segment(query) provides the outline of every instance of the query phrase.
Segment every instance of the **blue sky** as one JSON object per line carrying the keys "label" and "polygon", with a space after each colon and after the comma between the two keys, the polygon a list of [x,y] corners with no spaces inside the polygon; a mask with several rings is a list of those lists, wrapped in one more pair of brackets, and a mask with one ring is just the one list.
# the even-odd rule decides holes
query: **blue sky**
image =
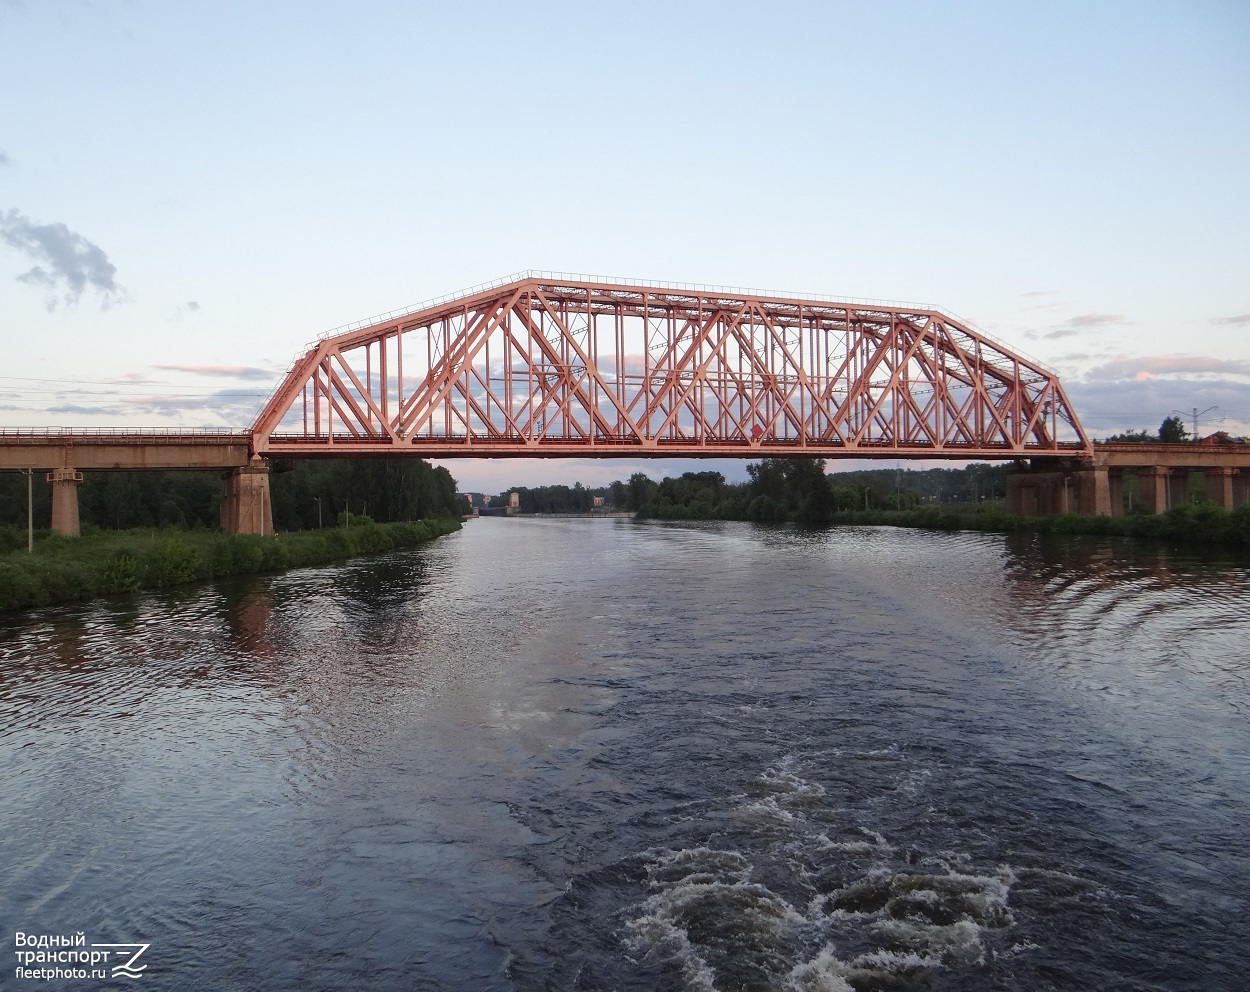
{"label": "blue sky", "polygon": [[[526,268],[932,302],[971,319],[1004,341],[1057,367],[1085,425],[1095,436],[1128,427],[1153,428],[1175,409],[1218,407],[1224,429],[1250,434],[1250,3],[503,4],[146,2],[139,0],[0,0],[0,425],[245,426],[303,344],[328,328]],[[466,488],[496,490],[510,483],[605,481],[639,466],[610,463],[459,463],[450,467]],[[676,463],[643,463],[645,471],[681,470]]]}

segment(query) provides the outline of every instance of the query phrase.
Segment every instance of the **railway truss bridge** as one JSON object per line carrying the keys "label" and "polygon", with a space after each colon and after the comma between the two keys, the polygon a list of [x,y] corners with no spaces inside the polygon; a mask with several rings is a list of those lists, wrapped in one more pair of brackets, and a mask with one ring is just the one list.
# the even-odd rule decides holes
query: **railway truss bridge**
{"label": "railway truss bridge", "polygon": [[268,463],[274,459],[348,457],[684,457],[1026,460],[1033,468],[1008,495],[1016,512],[1111,512],[1113,481],[1075,415],[1056,374],[937,307],[863,300],[789,296],[704,286],[620,281],[528,271],[491,284],[329,332],[302,351],[250,429],[234,433],[138,432],[0,432],[0,467],[46,470],[53,487],[53,525],[64,533],[77,532],[76,488],[85,469],[215,468],[226,473],[221,522],[231,531],[268,533],[273,529],[268,504]]}

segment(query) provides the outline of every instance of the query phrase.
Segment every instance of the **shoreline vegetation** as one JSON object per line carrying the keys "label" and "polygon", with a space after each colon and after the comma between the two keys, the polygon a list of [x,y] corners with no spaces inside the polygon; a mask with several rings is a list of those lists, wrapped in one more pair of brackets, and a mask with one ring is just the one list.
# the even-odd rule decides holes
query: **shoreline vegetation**
{"label": "shoreline vegetation", "polygon": [[1250,548],[1250,503],[1230,512],[1212,504],[1192,504],[1155,515],[1138,514],[1118,517],[1068,514],[1043,517],[1013,516],[998,508],[978,509],[927,508],[915,510],[887,510],[849,511],[835,514],[829,523],[835,526],[890,526],[949,531],[977,531],[997,533],[1023,533],[1067,535],[1117,536],[1189,543],[1207,543]]}
{"label": "shoreline vegetation", "polygon": [[0,527],[0,612],[123,594],[233,576],[273,573],[422,545],[462,527],[459,516],[437,516],[408,522],[376,523],[368,517],[352,515],[350,525],[281,533],[269,536],[231,534],[215,530],[168,527],[117,531],[91,530],[78,538],[65,538],[48,531],[40,531],[32,554],[26,551],[26,531]]}
{"label": "shoreline vegetation", "polygon": [[[1065,515],[1021,518],[1004,512],[1009,466],[973,463],[961,469],[876,469],[826,474],[821,460],[766,459],[746,466],[748,481],[730,484],[719,472],[689,472],[657,482],[642,473],[600,488],[553,486],[506,490],[487,505],[506,504],[515,493],[520,516],[584,512],[596,506],[605,511],[629,511],[639,519],[680,521],[727,520],[819,526],[894,526],[944,531],[971,530],[989,532],[1115,536],[1250,549],[1250,503],[1229,511],[1204,498],[1157,515],[1142,512],[1135,476],[1124,478],[1125,513],[1120,516]],[[1205,477],[1191,480],[1191,490],[1202,496]]]}

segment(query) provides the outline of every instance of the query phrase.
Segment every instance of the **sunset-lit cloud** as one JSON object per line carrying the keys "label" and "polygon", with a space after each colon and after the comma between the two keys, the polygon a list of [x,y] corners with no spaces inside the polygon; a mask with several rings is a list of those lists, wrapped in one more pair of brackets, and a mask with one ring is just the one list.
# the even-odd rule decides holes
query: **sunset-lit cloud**
{"label": "sunset-lit cloud", "polygon": [[[1033,340],[1059,340],[1084,334],[1098,328],[1126,325],[1130,322],[1122,314],[1104,313],[1087,313],[1073,316],[1047,330],[1030,330],[1024,332],[1025,336]],[[1058,304],[1047,304],[1033,309],[1044,309]]]}
{"label": "sunset-lit cloud", "polygon": [[1129,323],[1122,314],[1100,313],[1090,313],[1073,316],[1065,322],[1064,326],[1069,328],[1080,329],[1095,327],[1121,325]]}
{"label": "sunset-lit cloud", "polygon": [[1144,381],[1164,377],[1245,378],[1250,379],[1250,361],[1233,360],[1202,356],[1118,356],[1108,362],[1089,370],[1085,377],[1087,381],[1121,381],[1125,380]]}
{"label": "sunset-lit cloud", "polygon": [[200,376],[249,380],[260,380],[269,381],[275,379],[275,373],[258,367],[231,365],[185,365],[159,364],[151,367],[159,370],[177,372]]}

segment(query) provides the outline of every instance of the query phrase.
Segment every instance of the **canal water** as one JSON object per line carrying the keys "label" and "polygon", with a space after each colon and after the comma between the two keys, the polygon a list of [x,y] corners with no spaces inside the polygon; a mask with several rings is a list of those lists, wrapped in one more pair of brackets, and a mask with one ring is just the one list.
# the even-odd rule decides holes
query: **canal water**
{"label": "canal water", "polygon": [[724,523],[683,526],[616,520],[480,520],[422,550],[324,568],[5,617],[0,626],[0,921],[7,935],[83,935],[87,943],[144,943],[142,979],[41,981],[4,970],[4,987],[193,989],[757,989],[761,990],[1246,989],[1250,965],[1250,570],[1246,561],[1081,538],[1064,542],[880,528],[815,531]]}

